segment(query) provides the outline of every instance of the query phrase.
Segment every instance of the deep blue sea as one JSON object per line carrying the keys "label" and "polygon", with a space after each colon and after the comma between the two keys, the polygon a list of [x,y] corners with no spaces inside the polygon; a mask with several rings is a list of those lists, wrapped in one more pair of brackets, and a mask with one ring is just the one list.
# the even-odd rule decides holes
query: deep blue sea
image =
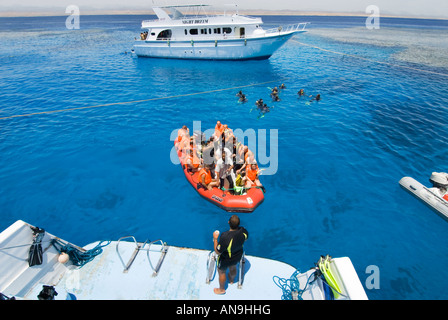
{"label": "deep blue sea", "polygon": [[[129,53],[145,16],[81,16],[80,30],[66,30],[64,17],[0,18],[0,186],[0,230],[4,229],[19,218],[78,245],[84,245],[97,240],[116,240],[121,236],[134,235],[139,241],[161,239],[171,245],[212,250],[212,233],[215,229],[226,230],[229,214],[201,198],[187,182],[180,167],[170,162],[171,132],[185,124],[190,127],[199,120],[203,129],[213,128],[217,119],[235,129],[278,130],[278,139],[272,146],[278,148],[278,171],[273,175],[262,175],[261,180],[267,190],[264,203],[251,214],[240,214],[241,222],[251,234],[245,248],[247,254],[282,260],[305,272],[323,255],[350,257],[364,286],[369,275],[368,266],[377,266],[380,273],[378,289],[366,289],[369,299],[448,299],[448,222],[403,190],[397,182],[404,176],[411,176],[426,185],[432,171],[448,171],[448,68],[447,21],[381,18],[381,29],[367,30],[364,18],[263,16],[267,27],[305,21],[311,22],[307,33],[295,36],[268,60],[239,62],[189,61],[137,58]],[[273,109],[261,119],[252,108],[258,98],[263,98]],[[269,88],[283,82],[287,86],[276,103],[269,102]],[[302,87],[308,95],[321,94],[322,101],[309,103],[307,98],[298,99],[297,92]],[[246,104],[238,104],[235,95],[241,88],[250,101]],[[51,113],[38,113],[82,107],[94,107]],[[20,118],[10,116],[37,113]]]}

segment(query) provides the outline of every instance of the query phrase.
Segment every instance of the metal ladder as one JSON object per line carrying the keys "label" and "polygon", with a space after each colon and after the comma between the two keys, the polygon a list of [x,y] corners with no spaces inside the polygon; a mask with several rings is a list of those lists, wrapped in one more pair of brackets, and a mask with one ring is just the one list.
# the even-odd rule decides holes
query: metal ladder
{"label": "metal ladder", "polygon": [[[158,273],[165,257],[169,247],[159,239],[154,241],[148,242],[150,240],[146,240],[143,244],[136,241],[135,237],[131,236],[126,236],[120,238],[117,242],[116,247],[116,251],[120,260],[122,263],[124,268],[123,273],[127,273],[129,270],[137,255],[141,251],[146,251],[148,260],[153,272],[152,276],[155,277]],[[119,251],[119,246],[120,242],[124,239],[129,239],[127,238],[132,238],[135,244],[135,248],[133,253],[130,258],[126,265],[123,260]],[[161,250],[160,248],[161,255],[155,268],[153,266],[150,259],[149,254],[151,245],[160,241],[161,246]],[[144,248],[147,244],[148,248]]]}
{"label": "metal ladder", "polygon": [[[206,284],[210,284],[210,280],[211,282],[213,280],[216,273],[216,268],[218,256],[215,251],[211,251],[209,254],[207,262],[207,269]],[[243,254],[240,260],[239,265],[239,274],[238,285],[238,289],[242,289],[242,287],[244,279],[244,274],[245,258],[244,251]]]}
{"label": "metal ladder", "polygon": [[216,264],[218,256],[217,255],[215,251],[210,251],[207,262],[207,271],[206,284],[209,284],[212,279],[213,281],[216,271]]}
{"label": "metal ladder", "polygon": [[238,289],[242,289],[242,287],[244,279],[244,273],[245,259],[245,255],[243,251],[243,253],[239,263],[239,276],[238,285]]}

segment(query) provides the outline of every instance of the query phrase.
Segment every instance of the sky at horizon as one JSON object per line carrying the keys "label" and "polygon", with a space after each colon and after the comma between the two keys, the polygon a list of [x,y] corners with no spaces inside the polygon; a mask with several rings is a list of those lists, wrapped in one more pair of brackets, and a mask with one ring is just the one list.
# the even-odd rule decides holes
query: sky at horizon
{"label": "sky at horizon", "polygon": [[[448,18],[448,1],[444,0],[341,0],[337,1],[331,0],[318,0],[310,1],[284,0],[280,2],[261,0],[241,0],[228,3],[237,3],[240,10],[284,10],[339,13],[365,13],[367,16],[366,8],[371,5],[377,6],[380,10],[380,14],[404,16],[429,17]],[[61,14],[65,14],[65,8],[70,5],[75,5],[79,7],[81,12],[91,10],[126,10],[130,11],[137,10],[150,10],[153,5],[205,4],[218,5],[222,4],[222,0],[205,0],[201,1],[183,0],[175,0],[171,1],[161,0],[128,0],[124,2],[121,0],[40,0],[37,2],[33,0],[2,0],[0,3],[0,11],[57,11],[62,10]]]}

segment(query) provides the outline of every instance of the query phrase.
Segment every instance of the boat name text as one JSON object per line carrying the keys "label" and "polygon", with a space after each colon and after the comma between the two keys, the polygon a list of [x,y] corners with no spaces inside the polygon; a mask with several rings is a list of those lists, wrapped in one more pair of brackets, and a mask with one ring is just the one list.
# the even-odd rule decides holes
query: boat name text
{"label": "boat name text", "polygon": [[223,199],[215,195],[211,195],[213,196],[211,198],[219,202],[222,202],[223,200]]}
{"label": "boat name text", "polygon": [[199,24],[208,23],[208,19],[191,19],[189,20],[182,20],[182,23],[185,24]]}

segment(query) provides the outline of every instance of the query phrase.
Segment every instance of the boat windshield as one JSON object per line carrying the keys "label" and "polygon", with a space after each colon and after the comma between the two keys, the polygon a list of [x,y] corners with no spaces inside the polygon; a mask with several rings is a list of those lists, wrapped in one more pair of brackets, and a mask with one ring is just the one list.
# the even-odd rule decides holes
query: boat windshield
{"label": "boat windshield", "polygon": [[162,31],[158,34],[157,39],[158,40],[170,39],[172,35],[172,31],[169,29],[167,29]]}

